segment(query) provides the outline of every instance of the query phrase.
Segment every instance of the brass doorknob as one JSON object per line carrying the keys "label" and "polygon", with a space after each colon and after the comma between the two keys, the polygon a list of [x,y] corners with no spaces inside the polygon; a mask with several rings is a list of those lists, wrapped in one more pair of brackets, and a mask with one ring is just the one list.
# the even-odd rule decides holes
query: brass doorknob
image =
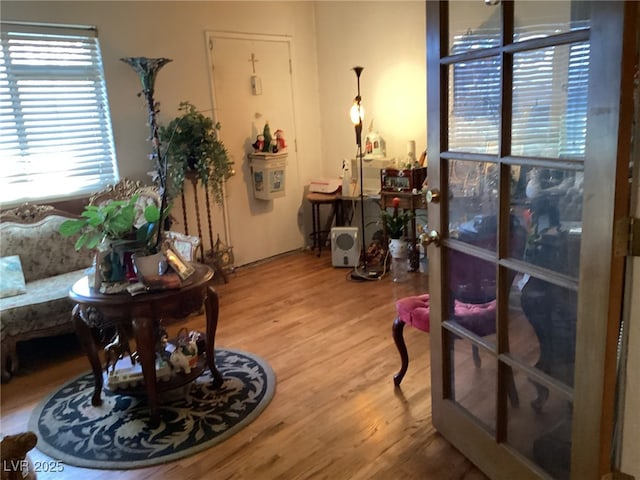
{"label": "brass doorknob", "polygon": [[439,247],[441,238],[439,233],[435,230],[431,230],[430,232],[422,234],[421,237],[421,241],[424,247],[426,247],[432,243]]}
{"label": "brass doorknob", "polygon": [[436,189],[432,189],[427,191],[425,196],[426,198],[427,203],[439,203],[440,199],[440,192]]}

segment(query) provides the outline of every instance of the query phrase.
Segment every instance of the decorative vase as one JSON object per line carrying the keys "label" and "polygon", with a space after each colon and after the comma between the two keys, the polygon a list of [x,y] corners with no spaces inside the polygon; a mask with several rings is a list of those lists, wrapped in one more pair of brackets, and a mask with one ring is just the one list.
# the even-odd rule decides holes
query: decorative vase
{"label": "decorative vase", "polygon": [[137,280],[137,276],[134,270],[132,256],[136,253],[141,253],[142,247],[139,242],[128,240],[117,240],[112,242],[105,240],[98,246],[96,256],[96,266],[101,282],[110,283],[120,282],[124,281],[133,282]]}
{"label": "decorative vase", "polygon": [[138,254],[133,254],[132,256],[134,273],[138,281],[145,283],[151,279],[162,275],[167,271],[168,265],[164,253],[160,252],[152,255]]}
{"label": "decorative vase", "polygon": [[389,249],[392,259],[391,270],[393,281],[397,283],[406,281],[408,278],[408,249],[406,240],[402,239],[390,239],[389,244]]}

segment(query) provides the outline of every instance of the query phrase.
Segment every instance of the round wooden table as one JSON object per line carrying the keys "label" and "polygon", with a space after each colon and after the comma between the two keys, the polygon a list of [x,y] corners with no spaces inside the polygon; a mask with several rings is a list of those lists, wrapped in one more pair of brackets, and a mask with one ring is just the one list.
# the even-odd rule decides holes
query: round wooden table
{"label": "round wooden table", "polygon": [[217,387],[223,384],[222,376],[215,366],[214,347],[219,310],[218,294],[210,284],[214,272],[207,266],[202,264],[194,264],[195,272],[183,282],[181,288],[140,294],[133,296],[127,292],[115,294],[102,294],[90,287],[89,277],[84,277],[76,282],[70,290],[69,296],[76,305],[73,309],[72,318],[77,334],[90,362],[95,380],[95,386],[91,404],[98,406],[102,404],[101,394],[103,386],[103,369],[98,353],[98,347],[91,332],[91,328],[100,328],[106,325],[115,326],[118,332],[131,328],[136,342],[138,358],[141,365],[145,389],[150,407],[152,424],[159,422],[158,405],[158,393],[176,388],[193,380],[204,370],[205,362],[199,362],[201,368],[193,369],[190,374],[174,373],[170,381],[158,383],[156,376],[156,347],[160,321],[164,317],[180,318],[199,310],[204,303],[205,308],[206,330],[205,359],[213,377],[213,386]]}

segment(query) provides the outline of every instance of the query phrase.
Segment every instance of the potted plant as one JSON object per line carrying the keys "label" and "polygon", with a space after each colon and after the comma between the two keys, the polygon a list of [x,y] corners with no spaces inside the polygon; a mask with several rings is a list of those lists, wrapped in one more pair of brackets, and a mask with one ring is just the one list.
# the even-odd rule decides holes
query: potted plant
{"label": "potted plant", "polygon": [[386,209],[382,210],[381,215],[384,225],[386,233],[391,239],[401,239],[406,233],[407,226],[412,217],[412,214],[410,210],[404,210],[403,212],[399,212],[400,199],[397,196],[392,199],[393,212],[389,213]]}
{"label": "potted plant", "polygon": [[392,270],[394,282],[400,282],[405,280],[408,269],[407,261],[408,257],[407,244],[406,240],[402,238],[407,232],[407,226],[412,217],[412,213],[409,209],[399,212],[400,199],[397,196],[392,199],[393,212],[389,213],[386,209],[382,210],[381,215],[384,225],[386,234],[389,236],[389,252],[392,258]]}
{"label": "potted plant", "polygon": [[197,180],[205,188],[210,190],[216,203],[222,204],[224,182],[234,174],[233,164],[223,143],[217,135],[221,128],[220,122],[214,123],[212,119],[202,114],[190,103],[185,101],[180,103],[179,111],[183,112],[168,123],[168,125],[159,128],[160,139],[166,147],[165,155],[168,161],[168,192],[169,198],[173,198],[182,192],[184,180],[189,173],[196,175]]}
{"label": "potted plant", "polygon": [[93,249],[106,240],[111,242],[126,241],[134,241],[142,248],[151,250],[155,247],[151,242],[155,239],[155,235],[160,222],[160,209],[155,205],[141,206],[138,202],[139,195],[136,194],[127,200],[112,200],[101,205],[87,205],[82,213],[80,219],[67,220],[60,227],[60,233],[64,236],[71,236],[80,233],[75,245],[76,251],[82,248]]}
{"label": "potted plant", "polygon": [[134,252],[142,254],[156,254],[161,247],[163,225],[169,208],[168,203],[167,181],[168,167],[167,159],[161,156],[157,117],[160,107],[154,98],[155,81],[159,70],[172,60],[165,58],[129,57],[120,59],[131,66],[138,75],[143,90],[137,96],[145,98],[150,132],[149,139],[153,148],[149,158],[154,164],[154,179],[160,195],[159,206],[156,202],[149,203],[137,193],[126,199],[113,199],[97,205],[89,204],[82,213],[80,219],[64,222],[60,228],[60,233],[65,236],[80,234],[75,245],[76,251],[82,248],[96,249],[96,269],[104,269],[103,281],[118,281],[123,279],[123,269],[126,268],[127,278],[131,280],[135,276],[131,262],[131,257]]}
{"label": "potted plant", "polygon": [[76,251],[85,248],[97,251],[96,266],[104,271],[103,276],[103,281],[119,281],[134,274],[131,262],[131,254],[136,253],[156,253],[157,245],[156,240],[161,222],[160,208],[154,204],[147,205],[142,201],[138,202],[140,195],[136,194],[126,200],[112,200],[100,205],[87,205],[81,214],[81,218],[62,222],[59,231],[64,236],[79,235],[75,245]]}

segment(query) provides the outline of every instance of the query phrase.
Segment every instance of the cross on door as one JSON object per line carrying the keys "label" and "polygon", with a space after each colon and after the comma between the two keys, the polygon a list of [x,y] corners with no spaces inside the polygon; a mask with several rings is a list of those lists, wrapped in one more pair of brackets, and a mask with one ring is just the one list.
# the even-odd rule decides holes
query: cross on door
{"label": "cross on door", "polygon": [[254,53],[251,53],[251,56],[249,60],[252,64],[252,68],[254,76],[256,74],[255,67],[255,63],[259,61],[256,57]]}

